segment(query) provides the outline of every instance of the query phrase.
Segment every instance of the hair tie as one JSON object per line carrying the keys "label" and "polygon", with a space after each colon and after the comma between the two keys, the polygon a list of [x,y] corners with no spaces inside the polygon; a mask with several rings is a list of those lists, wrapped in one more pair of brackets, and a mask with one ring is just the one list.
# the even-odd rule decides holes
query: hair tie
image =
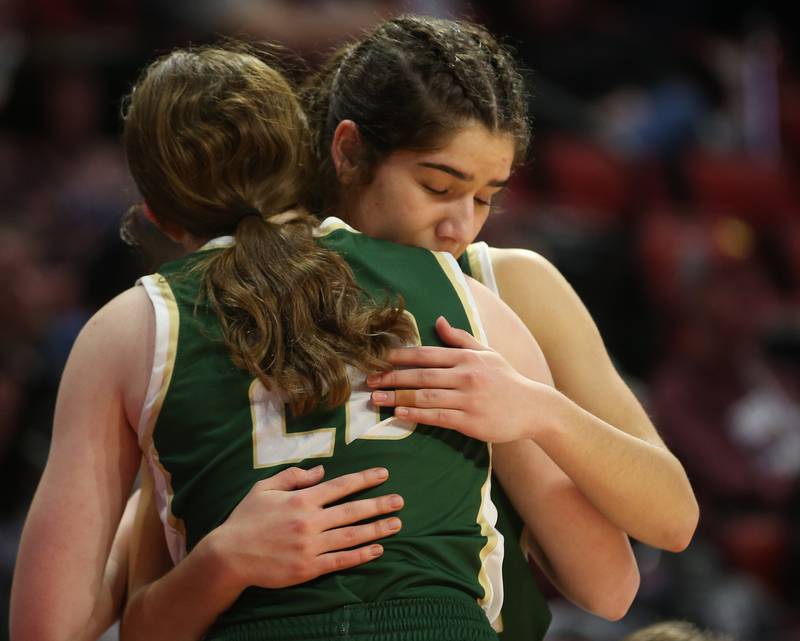
{"label": "hair tie", "polygon": [[252,216],[264,219],[262,213],[257,209],[253,207],[249,207],[241,210],[240,213],[239,222],[245,218]]}

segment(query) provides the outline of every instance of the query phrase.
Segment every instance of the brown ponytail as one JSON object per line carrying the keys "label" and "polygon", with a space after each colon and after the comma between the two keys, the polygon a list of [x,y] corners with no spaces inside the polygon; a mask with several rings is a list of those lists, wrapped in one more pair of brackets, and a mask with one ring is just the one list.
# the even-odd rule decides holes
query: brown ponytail
{"label": "brown ponytail", "polygon": [[179,227],[199,241],[234,233],[237,242],[200,263],[204,271],[202,296],[217,315],[234,364],[255,374],[269,389],[275,385],[284,390],[295,414],[310,410],[323,398],[333,405],[343,402],[350,393],[347,365],[366,371],[386,367],[383,357],[395,336],[410,340],[414,330],[401,308],[384,301],[381,306],[367,306],[344,259],[320,246],[311,235],[317,220],[299,210],[279,223],[273,215],[297,207],[308,166],[308,128],[294,93],[282,75],[249,48],[228,45],[175,51],[148,66],[127,101],[123,139],[131,173],[150,208],[161,223]]}

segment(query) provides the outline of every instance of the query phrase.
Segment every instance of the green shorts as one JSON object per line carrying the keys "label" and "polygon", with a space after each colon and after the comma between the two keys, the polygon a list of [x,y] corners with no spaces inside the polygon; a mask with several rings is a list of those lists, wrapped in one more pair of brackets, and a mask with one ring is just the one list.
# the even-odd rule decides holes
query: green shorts
{"label": "green shorts", "polygon": [[207,641],[452,641],[497,641],[498,637],[478,604],[447,598],[404,599],[347,606],[328,613],[272,619],[228,626],[223,629],[212,630],[206,638]]}

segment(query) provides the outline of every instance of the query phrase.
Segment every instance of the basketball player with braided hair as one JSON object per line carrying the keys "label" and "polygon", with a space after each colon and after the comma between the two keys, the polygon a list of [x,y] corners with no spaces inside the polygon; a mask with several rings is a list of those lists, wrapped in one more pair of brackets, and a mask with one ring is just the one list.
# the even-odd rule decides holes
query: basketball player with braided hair
{"label": "basketball player with braided hair", "polygon": [[[303,97],[311,126],[316,175],[312,176],[313,211],[335,213],[369,236],[454,253],[464,270],[498,293],[522,319],[540,343],[555,380],[557,393],[527,390],[498,374],[504,370],[495,358],[469,337],[446,329],[441,338],[460,349],[398,350],[390,358],[401,369],[370,379],[376,401],[408,417],[491,440],[515,424],[524,438],[495,448],[495,502],[500,508],[499,529],[512,541],[517,539],[568,597],[596,613],[609,615],[619,580],[612,560],[591,553],[596,542],[613,540],[607,525],[655,547],[676,551],[687,546],[697,522],[697,505],[682,466],[664,445],[641,406],[614,369],[591,317],[566,281],[548,261],[531,251],[493,248],[473,241],[489,215],[491,199],[501,190],[514,164],[524,159],[530,135],[523,82],[510,53],[485,30],[474,24],[406,16],[387,21],[359,42],[341,48],[306,86]],[[505,639],[542,638],[548,620],[519,550],[508,544],[505,559]],[[514,471],[542,454],[566,474],[552,485],[523,483]],[[509,149],[510,165],[491,167],[491,151]]]}

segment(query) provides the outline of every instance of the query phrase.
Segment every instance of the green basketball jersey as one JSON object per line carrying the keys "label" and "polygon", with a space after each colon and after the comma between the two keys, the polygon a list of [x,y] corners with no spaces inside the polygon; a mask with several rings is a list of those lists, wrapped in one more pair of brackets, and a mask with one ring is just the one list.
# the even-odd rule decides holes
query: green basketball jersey
{"label": "green basketball jersey", "polygon": [[[504,599],[500,619],[500,638],[504,641],[537,641],[543,639],[551,621],[551,614],[548,606],[532,575],[522,545],[524,525],[497,479],[493,478],[491,489],[491,498],[498,511],[497,528],[504,537],[506,542],[504,551],[503,572]],[[488,246],[484,242],[472,243],[457,261],[463,272],[481,282],[500,296],[494,275]]]}
{"label": "green basketball jersey", "polygon": [[[502,601],[502,539],[494,528],[496,512],[490,498],[491,446],[453,431],[402,421],[371,404],[363,374],[352,374],[353,391],[347,404],[330,409],[320,408],[301,418],[293,416],[277,391],[269,391],[249,373],[232,365],[214,312],[197,302],[202,272],[193,268],[207,253],[233,243],[231,238],[213,240],[199,252],[162,266],[159,273],[141,279],[155,308],[156,340],[153,371],[139,428],[139,440],[156,480],[156,495],[173,560],[177,561],[212,529],[221,524],[256,482],[295,464],[307,468],[323,463],[328,479],[374,466],[386,466],[391,474],[386,484],[360,494],[361,498],[396,492],[405,497],[400,533],[381,542],[386,552],[370,563],[285,589],[248,588],[216,624],[215,631],[259,620],[326,612],[356,604],[402,599],[451,598],[482,606],[489,621],[496,620]],[[372,239],[354,231],[336,219],[328,219],[318,228],[318,242],[344,256],[366,296],[379,300],[399,293],[417,325],[421,344],[440,345],[434,329],[435,319],[443,313],[453,325],[481,336],[480,322],[464,277],[455,261],[448,255]]]}

